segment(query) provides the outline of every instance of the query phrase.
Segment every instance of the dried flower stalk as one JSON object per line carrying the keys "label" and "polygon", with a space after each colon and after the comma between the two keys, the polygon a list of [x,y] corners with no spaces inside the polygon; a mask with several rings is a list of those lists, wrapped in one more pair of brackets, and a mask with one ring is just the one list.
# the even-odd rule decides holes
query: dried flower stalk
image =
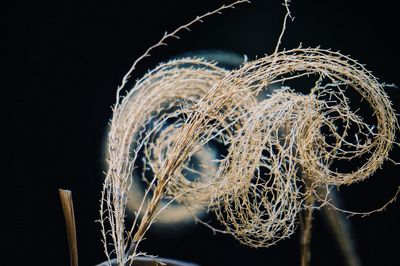
{"label": "dried flower stalk", "polygon": [[[287,0],[285,4],[287,10],[283,30],[273,54],[246,63],[239,68],[230,72],[219,67],[214,63],[195,58],[186,58],[161,64],[136,82],[133,88],[120,99],[120,92],[139,60],[149,55],[151,50],[164,44],[165,40],[205,17],[245,1],[237,1],[200,17],[164,37],[135,62],[118,89],[117,100],[110,125],[108,168],[103,191],[100,211],[104,248],[109,261],[114,254],[119,265],[131,264],[139,255],[146,255],[138,251],[138,246],[157,215],[175,201],[185,206],[194,213],[199,209],[207,209],[215,214],[222,226],[212,230],[230,234],[242,243],[254,247],[267,247],[291,236],[296,229],[298,215],[302,210],[314,208],[308,199],[315,198],[321,205],[330,204],[328,200],[318,197],[317,187],[348,185],[364,180],[373,174],[387,158],[395,140],[398,125],[395,113],[382,85],[365,67],[349,57],[336,52],[319,48],[297,48],[286,51],[278,51],[290,12]],[[130,229],[125,224],[127,193],[130,189],[132,173],[140,164],[142,177],[149,185]],[[202,149],[212,141],[227,146],[227,155],[218,162],[218,169],[197,171],[189,161],[200,154]],[[306,96],[284,86],[267,99],[260,101],[256,98],[271,84],[279,83],[316,74],[319,78]],[[346,92],[353,89],[370,105],[377,123],[369,126],[351,107]],[[358,169],[345,172],[331,166],[343,160],[354,160],[363,161]],[[199,177],[194,180],[188,180],[186,172],[195,172]]]}

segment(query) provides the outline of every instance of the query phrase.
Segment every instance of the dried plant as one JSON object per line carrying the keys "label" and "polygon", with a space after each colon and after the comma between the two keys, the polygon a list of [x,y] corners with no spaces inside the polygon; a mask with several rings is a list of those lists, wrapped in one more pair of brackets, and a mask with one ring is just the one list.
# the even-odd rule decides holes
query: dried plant
{"label": "dried plant", "polygon": [[[321,197],[318,188],[345,185],[349,185],[367,178],[382,166],[395,142],[398,125],[395,113],[381,83],[362,65],[349,57],[329,50],[299,47],[288,51],[278,51],[287,21],[290,16],[288,2],[284,1],[287,12],[277,46],[273,54],[246,63],[231,72],[221,68],[214,63],[195,58],[185,58],[161,64],[143,77],[121,98],[120,93],[137,63],[155,48],[164,44],[166,39],[177,36],[179,32],[208,16],[247,1],[238,1],[201,16],[164,37],[133,64],[119,88],[111,122],[108,143],[108,169],[103,188],[100,212],[104,248],[109,261],[113,255],[119,265],[130,265],[138,256],[146,254],[138,251],[138,246],[148,229],[162,211],[175,201],[187,207],[194,215],[194,219],[203,223],[194,213],[201,208],[214,213],[222,226],[211,230],[230,234],[244,244],[254,247],[267,247],[293,234],[298,223],[297,218],[302,210],[313,210],[315,199],[322,205],[331,204],[326,196]],[[138,171],[148,186],[130,228],[126,224],[126,205],[133,171]],[[279,84],[310,75],[319,77],[306,95],[285,87],[276,91],[267,99],[257,100],[270,84]],[[190,163],[193,158],[202,158],[202,150],[212,141],[227,147],[227,154],[214,165],[202,164],[199,171]],[[372,126],[350,108],[351,104],[346,92],[353,89],[372,109],[376,122]],[[361,162],[359,169],[346,172],[336,169],[336,163],[344,160]],[[196,179],[190,180],[187,173],[196,173]]]}

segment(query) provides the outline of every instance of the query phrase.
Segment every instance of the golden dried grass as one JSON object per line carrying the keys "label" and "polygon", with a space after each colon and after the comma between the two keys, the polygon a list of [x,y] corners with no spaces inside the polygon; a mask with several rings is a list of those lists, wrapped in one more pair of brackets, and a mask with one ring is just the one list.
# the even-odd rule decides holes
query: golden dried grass
{"label": "golden dried grass", "polygon": [[[125,77],[118,91],[110,127],[108,143],[109,150],[108,161],[109,166],[104,184],[100,211],[104,248],[109,260],[115,255],[120,266],[132,262],[134,258],[145,253],[138,252],[137,247],[156,217],[175,200],[193,212],[205,208],[214,213],[223,227],[212,230],[229,233],[241,242],[252,247],[267,247],[292,235],[296,227],[298,212],[310,207],[305,199],[311,195],[316,195],[318,186],[332,186],[349,185],[366,179],[382,166],[395,142],[398,125],[395,113],[382,84],[362,65],[342,53],[316,48],[297,48],[286,51],[278,50],[287,19],[291,16],[286,2],[287,12],[283,30],[274,53],[244,64],[231,72],[218,67],[214,63],[195,58],[186,58],[161,64],[136,82],[133,88],[120,99],[120,92],[130,74],[135,68],[136,62]],[[141,170],[148,186],[130,229],[125,226],[127,196],[131,183],[132,172],[138,165],[139,159],[143,161]],[[189,161],[213,140],[228,146],[227,155],[218,162],[218,168],[211,171],[198,171],[189,165]],[[267,86],[311,75],[318,76],[318,80],[306,95],[284,87],[274,92],[270,98],[258,102],[257,97]],[[377,123],[369,126],[350,106],[350,101],[346,94],[347,90],[354,90],[369,104]],[[209,13],[179,28],[170,35],[166,34],[159,43],[149,49],[143,57],[147,56],[152,49],[163,44],[166,38],[173,37],[181,30],[209,15],[246,1],[239,1]],[[332,167],[335,161],[358,160],[363,161],[358,169],[345,172]],[[195,172],[200,178],[191,181],[187,178],[184,171]],[[153,178],[147,180],[146,171],[153,172]],[[317,198],[323,204],[330,204],[325,199]],[[159,203],[164,200],[169,201],[161,207]]]}

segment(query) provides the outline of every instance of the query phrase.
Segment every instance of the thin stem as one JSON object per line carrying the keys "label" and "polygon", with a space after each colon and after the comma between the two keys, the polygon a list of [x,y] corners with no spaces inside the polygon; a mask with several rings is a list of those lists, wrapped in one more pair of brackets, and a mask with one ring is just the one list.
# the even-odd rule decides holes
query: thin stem
{"label": "thin stem", "polygon": [[59,194],[61,201],[61,203],[64,214],[66,224],[68,240],[69,245],[70,257],[70,265],[73,266],[78,266],[78,258],[77,243],[76,230],[75,221],[74,210],[71,191],[59,189]]}
{"label": "thin stem", "polygon": [[[339,248],[348,266],[360,266],[361,262],[360,258],[357,253],[353,239],[351,233],[352,231],[350,222],[346,218],[344,214],[325,205],[322,209],[323,218],[325,219],[330,229],[336,240]],[[329,194],[327,192],[327,188],[323,187],[318,188],[318,193],[322,197],[326,197],[327,193],[330,200],[337,206],[339,205],[340,201],[339,195],[335,194],[333,190]]]}
{"label": "thin stem", "polygon": [[313,211],[312,205],[314,204],[314,200],[315,200],[312,194],[311,194],[306,198],[306,203],[308,207],[305,211],[305,215],[304,220],[302,226],[302,232],[300,245],[301,247],[301,261],[300,265],[303,266],[308,266],[310,265],[311,257],[310,246],[311,248],[312,225]]}

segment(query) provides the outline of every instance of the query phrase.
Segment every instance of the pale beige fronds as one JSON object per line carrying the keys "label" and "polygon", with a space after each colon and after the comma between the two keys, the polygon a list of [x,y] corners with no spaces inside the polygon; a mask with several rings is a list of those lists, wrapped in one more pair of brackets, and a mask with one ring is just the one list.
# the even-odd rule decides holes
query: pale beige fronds
{"label": "pale beige fronds", "polygon": [[[278,50],[289,13],[288,2],[284,1],[287,12],[283,29],[274,53],[244,64],[236,70],[228,71],[219,67],[214,63],[195,58],[180,59],[161,64],[135,83],[134,87],[120,99],[119,88],[110,126],[109,139],[108,171],[105,179],[100,212],[104,247],[109,260],[115,255],[119,265],[131,264],[140,253],[137,249],[145,234],[158,215],[174,201],[186,206],[191,213],[204,208],[215,214],[222,227],[212,230],[228,233],[244,244],[254,247],[267,247],[291,236],[296,229],[298,213],[314,207],[308,201],[317,191],[318,187],[348,185],[367,179],[387,160],[399,128],[395,112],[383,86],[365,67],[349,57],[333,51],[316,48],[297,48],[285,51]],[[148,186],[130,227],[125,224],[127,197],[135,170]],[[296,92],[295,88],[283,87],[261,102],[258,98],[271,84],[279,84],[311,76],[318,78],[307,93]],[[368,104],[375,122],[369,123],[351,108],[350,89]],[[208,157],[206,150],[214,142],[226,148],[226,154],[218,159]],[[339,169],[342,161],[359,163],[358,169]],[[124,78],[123,86],[135,66],[137,61]],[[316,197],[322,205],[330,203],[326,200]],[[162,45],[165,38],[148,50]],[[233,4],[208,14],[217,13]],[[172,33],[190,26],[192,22]]]}

